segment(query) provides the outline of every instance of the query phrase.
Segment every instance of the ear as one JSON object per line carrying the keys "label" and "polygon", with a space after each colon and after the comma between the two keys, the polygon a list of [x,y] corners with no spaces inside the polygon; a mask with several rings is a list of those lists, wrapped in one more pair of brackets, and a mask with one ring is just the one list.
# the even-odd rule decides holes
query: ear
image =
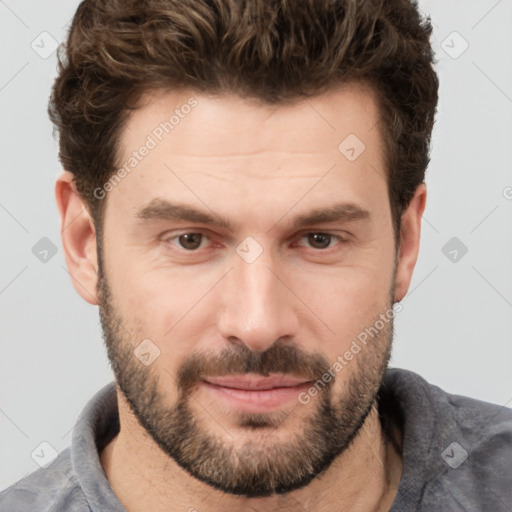
{"label": "ear", "polygon": [[409,288],[414,268],[418,257],[421,231],[421,222],[426,203],[426,187],[423,182],[416,190],[414,195],[406,210],[403,212],[401,222],[401,240],[399,248],[395,281],[395,301],[401,301],[405,296]]}
{"label": "ear", "polygon": [[75,289],[84,300],[94,305],[98,305],[97,292],[97,268],[96,235],[94,225],[88,209],[79,194],[73,181],[73,175],[65,170],[57,179],[55,189],[56,200],[59,213],[61,229],[61,237],[67,266]]}

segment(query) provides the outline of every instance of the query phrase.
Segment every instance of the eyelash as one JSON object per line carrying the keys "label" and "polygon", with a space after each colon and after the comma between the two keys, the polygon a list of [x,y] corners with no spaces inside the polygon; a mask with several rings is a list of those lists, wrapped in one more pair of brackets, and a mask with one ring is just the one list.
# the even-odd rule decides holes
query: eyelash
{"label": "eyelash", "polygon": [[[199,231],[186,231],[173,236],[169,238],[164,238],[163,241],[171,245],[175,245],[181,251],[188,253],[193,253],[198,252],[204,247],[200,247],[195,249],[187,249],[171,242],[178,239],[182,236],[187,235],[199,235],[203,237],[201,244],[204,239],[208,239],[207,235]],[[347,239],[339,235],[333,233],[322,231],[310,231],[303,233],[295,239],[299,241],[310,235],[323,235],[329,237],[331,237],[332,241],[337,241],[339,245],[347,241]],[[324,252],[326,253],[336,245],[330,245],[326,248],[317,249],[313,247],[308,247],[320,253]]]}

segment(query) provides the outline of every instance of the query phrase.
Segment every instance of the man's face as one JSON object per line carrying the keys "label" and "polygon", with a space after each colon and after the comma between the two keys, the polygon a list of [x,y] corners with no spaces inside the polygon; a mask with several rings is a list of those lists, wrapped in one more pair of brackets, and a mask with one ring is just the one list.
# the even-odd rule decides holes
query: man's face
{"label": "man's face", "polygon": [[[392,335],[392,307],[394,292],[395,248],[377,106],[370,91],[361,87],[348,86],[289,106],[264,106],[233,96],[216,97],[184,91],[148,96],[144,106],[133,113],[122,135],[120,160],[125,163],[143,144],[150,148],[133,169],[108,193],[98,288],[101,317],[110,358],[119,387],[138,420],[164,452],[195,477],[226,492],[254,496],[293,490],[308,483],[347,448],[371,410],[388,361]],[[157,128],[177,110],[180,119],[168,133]],[[191,108],[179,109],[192,97],[198,102]]]}

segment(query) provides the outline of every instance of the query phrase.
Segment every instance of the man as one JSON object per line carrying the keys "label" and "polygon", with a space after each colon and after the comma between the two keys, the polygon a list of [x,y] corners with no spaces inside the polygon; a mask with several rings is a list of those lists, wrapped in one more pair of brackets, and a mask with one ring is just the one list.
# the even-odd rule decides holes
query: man
{"label": "man", "polygon": [[104,337],[116,381],[99,392],[85,408],[74,429],[72,444],[48,467],[37,471],[0,494],[0,510],[105,511],[203,511],[259,510],[448,511],[511,510],[512,411],[442,391],[411,372],[388,369],[394,318],[408,289],[419,248],[421,219],[426,199],[424,179],[437,100],[437,83],[429,40],[431,29],[411,1],[286,0],[138,0],[85,0],[76,11],[50,102],[50,116],[60,132],[60,157],[65,170],[55,184],[66,260],[76,290],[86,301],[99,306]]}

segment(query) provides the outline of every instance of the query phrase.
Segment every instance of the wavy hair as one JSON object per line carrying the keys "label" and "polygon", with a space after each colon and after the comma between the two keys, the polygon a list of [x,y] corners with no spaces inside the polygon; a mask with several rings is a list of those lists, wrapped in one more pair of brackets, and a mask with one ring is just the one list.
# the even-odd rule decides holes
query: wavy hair
{"label": "wavy hair", "polygon": [[97,229],[101,229],[104,203],[94,196],[94,189],[103,185],[119,166],[118,149],[124,123],[144,93],[154,89],[190,88],[200,92],[231,93],[254,98],[266,103],[278,104],[316,95],[335,85],[350,81],[360,81],[371,86],[378,97],[381,118],[380,129],[384,142],[390,204],[397,235],[402,213],[409,203],[418,185],[423,182],[429,159],[429,148],[438,97],[438,83],[430,40],[432,29],[430,20],[423,17],[413,0],[84,0],[79,6],[73,19],[66,43],[60,46],[58,54],[58,75],[53,86],[48,108],[49,116],[59,134],[59,157],[63,167],[72,173],[74,181],[94,220]]}

